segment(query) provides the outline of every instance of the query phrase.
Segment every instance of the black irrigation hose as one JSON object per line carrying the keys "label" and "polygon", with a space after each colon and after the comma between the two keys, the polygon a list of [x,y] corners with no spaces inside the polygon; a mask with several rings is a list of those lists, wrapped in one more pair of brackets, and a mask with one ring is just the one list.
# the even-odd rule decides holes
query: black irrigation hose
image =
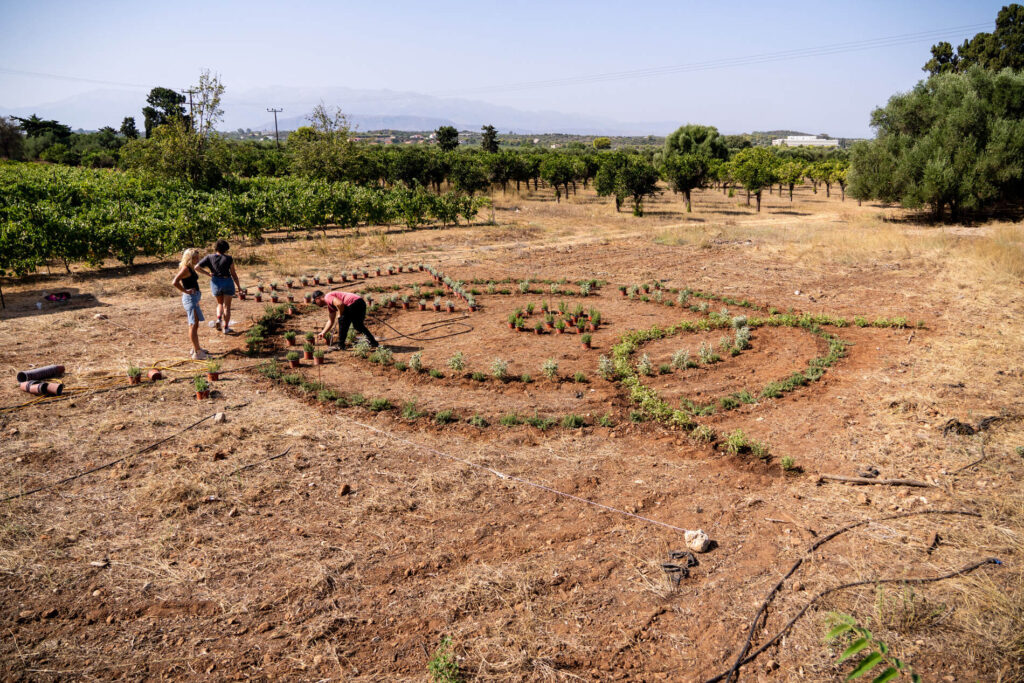
{"label": "black irrigation hose", "polygon": [[818,601],[832,593],[859,586],[885,584],[908,584],[917,585],[936,582],[964,575],[974,571],[987,564],[1003,565],[1002,561],[996,558],[986,558],[966,565],[961,568],[939,576],[927,577],[878,578],[847,583],[832,587],[818,593],[778,632],[758,649],[752,652],[740,661],[731,669],[705,681],[705,683],[718,683],[727,678],[731,679],[735,673],[738,680],[738,668],[749,663],[782,638],[803,615]]}
{"label": "black irrigation hose", "polygon": [[979,513],[971,511],[955,510],[927,510],[915,512],[900,513],[879,518],[863,520],[838,529],[812,543],[804,555],[795,561],[788,571],[771,590],[762,603],[750,624],[745,642],[731,669],[704,683],[716,683],[722,680],[733,680],[734,675],[738,680],[738,670],[745,663],[750,661],[747,655],[752,644],[754,633],[761,618],[766,612],[768,606],[781,589],[784,582],[793,575],[803,563],[815,550],[843,533],[868,524],[914,516],[934,514],[962,515],[966,516],[981,517]]}
{"label": "black irrigation hose", "polygon": [[[218,413],[213,413],[160,440],[122,457],[55,482],[41,486],[37,488],[0,499],[1,504],[19,498],[34,494],[48,489],[53,488],[80,478],[92,473],[111,467],[130,458],[152,450],[183,433],[214,417]],[[245,403],[230,407],[233,409],[238,409],[249,404]]]}
{"label": "black irrigation hose", "polygon": [[[378,324],[385,326],[395,332],[399,336],[381,340],[382,341],[387,341],[399,338],[405,338],[414,341],[422,342],[443,339],[468,333],[474,329],[472,326],[466,323],[458,322],[469,317],[464,315],[459,317],[422,325],[420,331],[412,334],[407,334],[402,332],[383,320],[375,317],[368,316],[369,319]],[[422,337],[418,335],[430,332],[442,327],[454,326],[452,325],[458,325],[464,328],[460,331],[432,337]]]}

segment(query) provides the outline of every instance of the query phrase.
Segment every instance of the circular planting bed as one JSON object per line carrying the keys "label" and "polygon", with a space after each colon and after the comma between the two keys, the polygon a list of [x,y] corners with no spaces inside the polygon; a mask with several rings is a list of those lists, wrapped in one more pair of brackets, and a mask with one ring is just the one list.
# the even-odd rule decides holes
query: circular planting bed
{"label": "circular planting bed", "polygon": [[410,272],[374,273],[332,287],[360,293],[369,303],[368,324],[383,343],[376,351],[350,334],[348,349],[321,354],[324,345],[311,349],[323,364],[293,360],[308,332],[322,328],[326,312],[307,304],[291,316],[281,307],[270,307],[256,329],[256,344],[250,343],[250,352],[279,357],[261,368],[263,374],[303,395],[332,406],[386,412],[406,420],[430,420],[438,424],[464,423],[480,429],[531,425],[542,430],[636,422],[667,429],[684,429],[703,442],[716,437],[697,420],[715,412],[779,398],[817,379],[846,355],[847,344],[839,336],[844,326],[903,327],[904,319],[845,319],[824,315],[798,314],[695,290],[667,288],[658,284],[613,286],[597,281],[457,280],[427,265]]}

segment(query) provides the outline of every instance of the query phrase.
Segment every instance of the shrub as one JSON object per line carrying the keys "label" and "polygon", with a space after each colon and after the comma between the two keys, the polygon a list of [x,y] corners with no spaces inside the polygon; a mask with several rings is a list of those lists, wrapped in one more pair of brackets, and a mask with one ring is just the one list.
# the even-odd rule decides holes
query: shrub
{"label": "shrub", "polygon": [[793,458],[789,456],[783,456],[780,460],[780,465],[783,471],[789,471],[793,470],[795,466],[795,462]]}
{"label": "shrub", "polygon": [[573,376],[573,381],[577,383],[587,383],[588,381],[587,377],[583,372],[577,371]]}
{"label": "shrub", "polygon": [[198,392],[203,392],[209,390],[209,384],[206,378],[200,375],[196,375],[193,379],[192,383],[195,391]]}
{"label": "shrub", "polygon": [[649,376],[653,374],[653,366],[647,353],[644,353],[641,358],[636,367],[639,374],[645,376]]}
{"label": "shrub", "polygon": [[423,370],[422,361],[422,352],[418,351],[410,357],[409,366],[412,370],[416,372],[420,372]]}
{"label": "shrub", "polygon": [[444,378],[444,373],[439,370],[435,368],[429,369],[429,376],[433,378],[438,379]]}
{"label": "shrub", "polygon": [[634,411],[630,411],[629,418],[632,423],[641,423],[645,421],[646,417],[642,411],[632,410]]}
{"label": "shrub", "polygon": [[291,386],[296,386],[303,380],[302,375],[296,374],[283,375],[281,379],[284,383]]}
{"label": "shrub", "polygon": [[426,413],[417,409],[416,400],[410,400],[402,404],[401,414],[403,418],[412,420],[424,416]]}
{"label": "shrub", "polygon": [[286,359],[290,362],[298,361],[300,358],[300,354],[296,351],[291,351],[286,354]]}
{"label": "shrub", "polygon": [[715,353],[712,347],[705,342],[702,342],[698,352],[699,357],[702,363],[706,365],[712,364],[719,361],[720,357]]}
{"label": "shrub", "polygon": [[363,405],[366,401],[365,397],[360,393],[357,392],[349,396],[347,399],[348,404],[352,406],[359,406]]}
{"label": "shrub", "polygon": [[615,379],[616,375],[614,363],[607,355],[601,355],[598,360],[598,372],[601,377],[607,380],[611,381]]}
{"label": "shrub", "polygon": [[465,361],[463,352],[459,351],[449,358],[447,364],[450,369],[456,372],[462,372],[465,368]]}
{"label": "shrub", "polygon": [[332,389],[321,389],[317,394],[317,398],[320,402],[327,403],[336,402],[339,397],[336,391]]}
{"label": "shrub", "polygon": [[606,414],[597,418],[597,424],[602,427],[613,427],[614,423],[612,419],[610,414]]}
{"label": "shrub", "polygon": [[371,353],[371,347],[368,340],[364,338],[360,338],[358,342],[352,347],[352,352],[357,356],[361,358],[365,358]]}
{"label": "shrub", "polygon": [[742,429],[736,429],[727,436],[726,442],[726,446],[729,452],[733,454],[737,454],[748,449],[749,443],[747,438]]}
{"label": "shrub", "polygon": [[486,376],[483,372],[476,371],[471,374],[471,378],[475,381],[482,382],[486,380]]}
{"label": "shrub", "polygon": [[525,280],[519,282],[518,286],[520,293],[525,294],[529,292],[530,284],[529,280]]}
{"label": "shrub", "polygon": [[522,424],[522,420],[515,413],[511,413],[505,415],[500,418],[499,423],[504,426],[514,426]]}
{"label": "shrub", "polygon": [[141,368],[132,364],[128,366],[127,371],[127,375],[132,378],[136,378],[141,376],[142,372]]}
{"label": "shrub", "polygon": [[474,414],[468,421],[470,425],[480,428],[484,428],[490,425],[487,420],[478,414]]}
{"label": "shrub", "polygon": [[436,424],[442,425],[454,422],[457,420],[452,409],[448,409],[437,412],[435,415],[434,420]]}
{"label": "shrub", "polygon": [[507,378],[508,363],[504,360],[500,358],[495,358],[492,362],[490,368],[492,376],[499,380],[503,380]]}
{"label": "shrub", "polygon": [[578,415],[572,414],[564,416],[561,422],[562,427],[570,429],[583,427],[585,424],[584,418]]}
{"label": "shrub", "polygon": [[706,425],[699,425],[694,427],[690,433],[691,438],[700,443],[710,443],[714,441],[716,437],[714,429]]}
{"label": "shrub", "polygon": [[558,364],[554,359],[548,358],[542,363],[541,368],[542,373],[547,379],[552,380],[557,379],[558,369]]}
{"label": "shrub", "polygon": [[371,362],[377,363],[383,365],[390,365],[393,361],[393,352],[388,348],[384,346],[378,346],[373,352],[370,357]]}
{"label": "shrub", "polygon": [[676,351],[673,355],[671,363],[672,366],[677,369],[684,369],[689,367],[690,359],[688,350],[685,349],[681,349]]}
{"label": "shrub", "polygon": [[659,373],[663,375],[666,374],[671,374],[672,370],[672,366],[669,364],[661,364],[658,369]]}
{"label": "shrub", "polygon": [[541,432],[546,431],[558,423],[554,418],[542,418],[536,414],[532,417],[526,418],[524,421],[531,426],[538,428]]}
{"label": "shrub", "polygon": [[404,371],[408,368],[407,367],[406,363],[400,361],[396,361],[393,365],[394,368],[399,371]]}
{"label": "shrub", "polygon": [[284,333],[284,338],[289,342],[293,341],[297,338],[297,334],[294,330],[289,330]]}
{"label": "shrub", "polygon": [[325,353],[323,349],[318,349],[313,350],[313,358],[321,360],[325,357]]}
{"label": "shrub", "polygon": [[428,662],[428,671],[434,683],[462,683],[463,679],[460,668],[451,650],[451,638],[446,636],[441,639],[439,647],[435,651]]}

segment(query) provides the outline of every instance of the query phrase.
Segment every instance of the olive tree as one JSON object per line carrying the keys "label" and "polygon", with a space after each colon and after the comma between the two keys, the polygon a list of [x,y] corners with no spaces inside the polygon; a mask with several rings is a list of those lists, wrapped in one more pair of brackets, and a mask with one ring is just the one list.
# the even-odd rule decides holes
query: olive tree
{"label": "olive tree", "polygon": [[764,188],[775,183],[777,178],[776,159],[768,149],[763,147],[753,147],[740,150],[732,159],[733,175],[748,192],[748,205],[750,192],[756,196],[757,204],[757,212],[760,212],[762,193]]}

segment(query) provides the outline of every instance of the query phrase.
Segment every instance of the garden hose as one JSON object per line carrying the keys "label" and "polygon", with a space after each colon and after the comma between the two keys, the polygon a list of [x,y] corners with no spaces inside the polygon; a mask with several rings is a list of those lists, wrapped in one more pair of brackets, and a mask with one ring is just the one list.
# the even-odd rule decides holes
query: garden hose
{"label": "garden hose", "polygon": [[[414,341],[422,342],[443,339],[467,333],[475,329],[470,325],[461,321],[470,316],[464,315],[459,317],[422,325],[420,331],[410,334],[403,333],[388,323],[376,317],[367,316],[370,320],[381,325],[385,326],[395,332],[397,336],[379,340],[381,342],[391,341],[400,338],[404,338]],[[421,337],[422,334],[431,332],[443,327],[447,327],[457,325],[465,328],[459,331],[432,337]]]}

